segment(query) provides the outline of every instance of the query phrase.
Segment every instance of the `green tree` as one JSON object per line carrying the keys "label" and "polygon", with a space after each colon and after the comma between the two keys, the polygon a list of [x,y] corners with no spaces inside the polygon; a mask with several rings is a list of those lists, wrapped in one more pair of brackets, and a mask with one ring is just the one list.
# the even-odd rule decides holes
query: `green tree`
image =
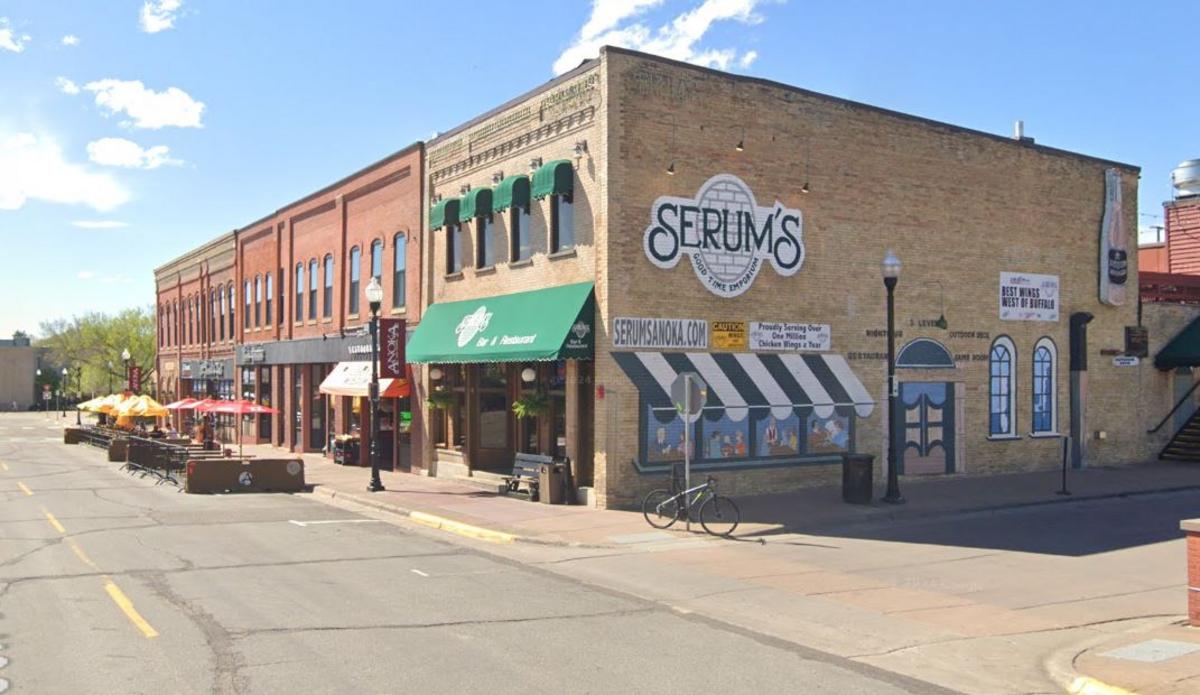
{"label": "green tree", "polygon": [[41,323],[41,338],[36,345],[47,350],[49,362],[69,368],[66,391],[82,395],[107,394],[111,384],[112,390],[121,390],[125,384],[124,364],[121,358],[122,352],[128,348],[133,362],[142,367],[142,391],[148,391],[153,381],[156,344],[155,320],[151,307],[127,309],[113,315],[94,312],[66,319],[59,319]]}

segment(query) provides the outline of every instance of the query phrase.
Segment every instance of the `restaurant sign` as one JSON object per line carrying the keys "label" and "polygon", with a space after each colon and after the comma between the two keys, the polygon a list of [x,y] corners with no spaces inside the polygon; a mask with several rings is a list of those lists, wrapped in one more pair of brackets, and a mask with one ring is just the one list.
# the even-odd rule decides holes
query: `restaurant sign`
{"label": "restaurant sign", "polygon": [[750,350],[761,351],[827,351],[831,349],[831,326],[827,324],[793,323],[780,322],[750,322],[749,344]]}
{"label": "restaurant sign", "polygon": [[708,345],[708,321],[696,319],[670,318],[619,318],[612,318],[612,340],[614,349],[706,349]]}
{"label": "restaurant sign", "polygon": [[379,318],[380,378],[404,378],[406,321],[398,318]]}
{"label": "restaurant sign", "polygon": [[765,264],[769,263],[780,276],[794,276],[804,261],[805,249],[802,239],[802,215],[801,210],[786,208],[777,200],[772,206],[759,207],[751,190],[739,177],[729,174],[717,174],[703,184],[694,198],[663,196],[656,200],[651,209],[651,222],[645,231],[643,243],[646,256],[656,266],[663,269],[674,268],[682,256],[688,256],[699,280],[712,293],[725,298],[737,297],[747,291]]}
{"label": "restaurant sign", "polygon": [[1059,318],[1060,289],[1058,276],[1000,272],[999,314],[1001,320],[1045,321],[1057,322]]}

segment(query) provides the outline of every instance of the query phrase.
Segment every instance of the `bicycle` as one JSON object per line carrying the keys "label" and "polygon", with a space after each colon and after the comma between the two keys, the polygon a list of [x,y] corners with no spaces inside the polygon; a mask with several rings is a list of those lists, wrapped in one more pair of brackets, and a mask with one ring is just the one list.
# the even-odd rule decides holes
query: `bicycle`
{"label": "bicycle", "polygon": [[710,476],[703,484],[684,490],[679,490],[678,479],[672,475],[671,489],[654,489],[646,495],[642,504],[643,515],[652,527],[662,529],[668,528],[685,515],[689,518],[691,509],[699,502],[698,520],[707,533],[720,537],[729,537],[740,523],[740,510],[732,499],[716,494],[716,479]]}

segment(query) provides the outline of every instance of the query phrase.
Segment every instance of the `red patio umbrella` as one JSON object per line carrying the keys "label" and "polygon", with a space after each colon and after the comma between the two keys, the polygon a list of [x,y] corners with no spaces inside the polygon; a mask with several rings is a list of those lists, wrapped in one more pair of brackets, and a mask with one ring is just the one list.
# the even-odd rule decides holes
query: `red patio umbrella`
{"label": "red patio umbrella", "polygon": [[191,409],[198,401],[193,398],[186,398],[170,403],[165,406],[163,406],[169,410],[184,410]]}
{"label": "red patio umbrella", "polygon": [[[213,414],[230,414],[239,416],[261,414],[274,414],[279,412],[275,409],[270,407],[244,400],[237,400],[233,401],[213,401],[203,406],[203,410],[197,405],[197,411]],[[242,455],[242,429],[239,422],[238,431],[239,459]]]}

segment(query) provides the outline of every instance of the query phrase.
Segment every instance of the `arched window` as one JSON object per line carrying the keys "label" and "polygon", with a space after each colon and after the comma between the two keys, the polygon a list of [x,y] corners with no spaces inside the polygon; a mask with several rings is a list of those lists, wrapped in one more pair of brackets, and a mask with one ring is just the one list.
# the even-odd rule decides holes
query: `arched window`
{"label": "arched window", "polygon": [[273,309],[272,307],[274,299],[273,276],[271,272],[265,273],[265,301],[264,305],[265,311],[265,326],[271,326],[273,322]]}
{"label": "arched window", "polygon": [[254,279],[254,327],[261,327],[262,312],[261,312],[263,295],[262,294],[262,280],[261,275],[256,275]]}
{"label": "arched window", "polygon": [[218,297],[219,291],[213,289],[210,293],[209,333],[208,336],[208,343],[216,342],[218,332],[217,328],[218,318]]}
{"label": "arched window", "polygon": [[219,326],[219,339],[224,342],[226,327],[225,329],[226,306],[227,298],[225,289],[223,286],[217,290],[219,301],[219,318],[218,322]]}
{"label": "arched window", "polygon": [[188,298],[188,337],[187,341],[189,345],[194,344],[195,340],[195,298],[193,296]]}
{"label": "arched window", "polygon": [[228,308],[228,336],[231,341],[235,339],[236,317],[235,319],[236,309],[236,293],[234,284],[231,281],[227,286]]}
{"label": "arched window", "polygon": [[1043,337],[1036,343],[1033,354],[1032,385],[1032,433],[1037,434],[1057,434],[1057,351],[1055,343],[1048,337]]}
{"label": "arched window", "polygon": [[332,254],[328,254],[323,258],[324,270],[324,286],[322,312],[323,318],[329,318],[332,316],[334,271],[334,260]]}
{"label": "arched window", "polygon": [[357,246],[351,248],[350,257],[348,300],[348,314],[355,315],[359,313],[360,299],[361,249]]}
{"label": "arched window", "polygon": [[179,344],[179,320],[178,301],[174,300],[172,303],[171,314],[172,312],[171,323],[171,344],[177,347]]}
{"label": "arched window", "polygon": [[406,303],[406,255],[407,251],[406,236],[402,233],[395,235],[393,243],[394,261],[392,303],[393,308],[403,308]]}
{"label": "arched window", "polygon": [[244,305],[243,328],[247,330],[251,328],[253,294],[252,296],[252,285],[250,280],[246,280],[244,284]]}
{"label": "arched window", "polygon": [[371,250],[371,273],[370,277],[377,278],[382,282],[383,254],[383,241],[377,240],[372,243]]}
{"label": "arched window", "polygon": [[294,284],[295,298],[295,321],[299,322],[303,321],[304,315],[303,307],[304,289],[304,267],[303,263],[298,263],[295,270],[295,280]]}
{"label": "arched window", "polygon": [[1015,437],[1016,369],[1016,353],[1011,339],[1006,336],[1000,336],[992,344],[989,356],[989,435],[993,437]]}
{"label": "arched window", "polygon": [[309,283],[310,281],[308,319],[315,320],[317,316],[317,292],[319,285],[318,262],[314,257],[309,264]]}

